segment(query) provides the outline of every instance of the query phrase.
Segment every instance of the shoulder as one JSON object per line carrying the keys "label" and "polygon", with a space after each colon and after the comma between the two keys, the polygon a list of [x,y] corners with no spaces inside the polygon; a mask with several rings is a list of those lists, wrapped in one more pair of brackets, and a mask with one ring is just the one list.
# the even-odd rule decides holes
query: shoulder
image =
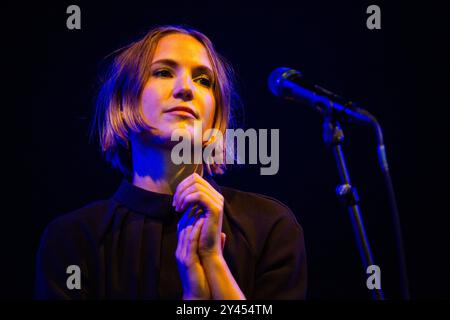
{"label": "shoulder", "polygon": [[90,241],[88,242],[97,242],[98,238],[102,231],[102,225],[109,208],[111,204],[111,200],[99,200],[91,203],[83,207],[61,215],[52,220],[47,226],[40,241],[50,243],[58,243],[62,244],[61,241],[69,241],[73,243]]}
{"label": "shoulder", "polygon": [[231,232],[241,239],[257,257],[261,256],[266,251],[268,243],[281,245],[289,242],[291,246],[302,246],[303,230],[295,215],[289,207],[280,201],[272,197],[256,193],[241,191],[233,188],[221,187],[221,192],[225,199],[224,221],[226,220]]}
{"label": "shoulder", "polygon": [[257,193],[243,191],[227,187],[221,187],[222,194],[234,213],[238,215],[244,214],[251,220],[264,218],[265,221],[275,223],[280,220],[286,220],[291,222],[295,227],[300,228],[301,227],[296,217],[290,208],[279,200],[269,196]]}
{"label": "shoulder", "polygon": [[221,187],[221,192],[225,199],[224,222],[228,222],[229,230],[239,242],[241,246],[246,246],[250,254],[254,255],[256,261],[265,261],[268,263],[279,256],[291,257],[297,254],[301,255],[305,253],[304,242],[304,234],[303,229],[298,221],[296,216],[290,208],[279,200],[269,196],[251,192],[247,192],[227,187]]}
{"label": "shoulder", "polygon": [[97,269],[94,267],[98,258],[98,250],[97,246],[99,242],[98,232],[108,211],[110,201],[96,201],[76,210],[62,215],[54,219],[48,224],[41,237],[36,257],[35,292],[36,297],[40,299],[59,299],[80,298],[85,295],[88,290],[88,284],[84,285],[81,291],[76,290],[72,291],[67,288],[68,266],[78,266],[83,272],[83,277],[94,276]]}

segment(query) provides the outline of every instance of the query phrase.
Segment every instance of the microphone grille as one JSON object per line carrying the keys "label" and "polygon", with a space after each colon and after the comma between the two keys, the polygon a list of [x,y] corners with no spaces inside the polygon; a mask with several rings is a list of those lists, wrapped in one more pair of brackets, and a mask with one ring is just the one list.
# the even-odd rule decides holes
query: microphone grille
{"label": "microphone grille", "polygon": [[280,67],[272,71],[268,78],[268,86],[270,90],[275,96],[280,97],[282,96],[282,87],[281,83],[283,79],[284,80],[287,79],[293,75],[301,76],[301,74],[297,71],[293,69],[285,67]]}

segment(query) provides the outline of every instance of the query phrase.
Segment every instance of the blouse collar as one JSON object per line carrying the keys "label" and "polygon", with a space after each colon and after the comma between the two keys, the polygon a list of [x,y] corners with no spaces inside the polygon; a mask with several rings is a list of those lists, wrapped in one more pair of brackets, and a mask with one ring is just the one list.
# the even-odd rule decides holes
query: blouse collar
{"label": "blouse collar", "polygon": [[[146,190],[138,187],[129,182],[125,178],[112,198],[132,211],[140,213],[155,218],[162,219],[166,217],[169,212],[176,213],[172,205],[173,195],[159,193]],[[220,188],[210,176],[203,177],[220,193]]]}

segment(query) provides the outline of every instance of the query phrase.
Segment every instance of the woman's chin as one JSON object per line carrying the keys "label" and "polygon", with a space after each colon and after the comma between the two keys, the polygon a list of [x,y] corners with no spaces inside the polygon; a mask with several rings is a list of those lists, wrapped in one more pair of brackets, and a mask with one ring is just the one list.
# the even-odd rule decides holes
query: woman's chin
{"label": "woman's chin", "polygon": [[170,124],[167,129],[169,130],[163,130],[165,131],[165,135],[169,136],[169,140],[172,136],[176,137],[183,136],[183,137],[189,135],[187,136],[193,137],[194,131],[194,124],[193,122],[183,121],[178,121],[180,122],[175,122]]}

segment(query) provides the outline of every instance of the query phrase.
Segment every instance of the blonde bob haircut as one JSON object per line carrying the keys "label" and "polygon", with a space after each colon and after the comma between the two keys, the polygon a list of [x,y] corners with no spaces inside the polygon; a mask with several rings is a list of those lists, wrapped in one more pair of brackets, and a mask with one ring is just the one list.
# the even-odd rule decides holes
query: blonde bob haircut
{"label": "blonde bob haircut", "polygon": [[[97,133],[102,151],[107,161],[120,170],[126,178],[131,179],[132,175],[131,146],[129,138],[132,132],[138,133],[151,128],[146,122],[140,106],[141,95],[146,84],[151,75],[150,65],[159,40],[165,36],[176,33],[187,34],[199,41],[206,49],[213,69],[214,79],[212,87],[216,104],[213,127],[221,132],[222,136],[226,139],[225,130],[232,127],[234,110],[237,105],[239,98],[235,91],[233,70],[223,57],[216,52],[212,43],[203,33],[187,27],[172,25],[167,25],[153,28],[141,39],[113,52],[113,60],[107,69],[106,76],[102,82],[97,98],[93,123],[91,129],[91,137]],[[213,163],[206,164],[206,169],[209,174],[223,174],[226,168],[224,163]],[[226,140],[220,148],[225,160],[226,146]]]}

